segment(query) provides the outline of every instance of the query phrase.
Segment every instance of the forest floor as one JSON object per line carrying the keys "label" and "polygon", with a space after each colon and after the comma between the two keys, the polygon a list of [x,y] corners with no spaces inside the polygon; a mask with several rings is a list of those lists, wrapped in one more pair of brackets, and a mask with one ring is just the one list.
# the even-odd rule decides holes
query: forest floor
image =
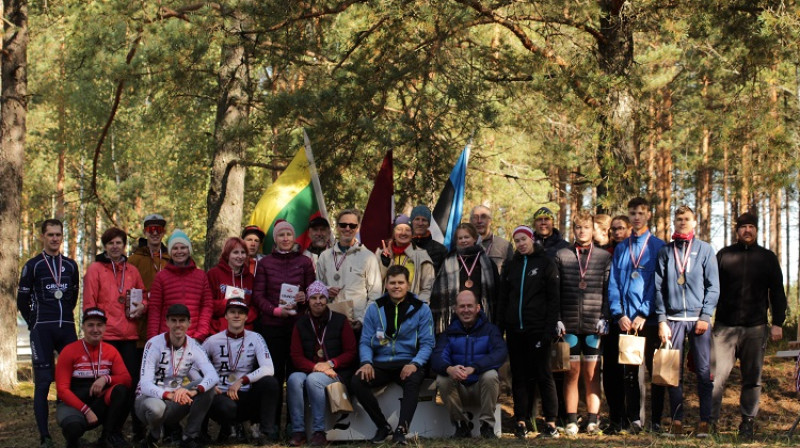
{"label": "forest floor", "polygon": [[[757,419],[756,439],[749,441],[739,440],[736,432],[739,421],[738,401],[740,376],[737,366],[732,373],[724,398],[722,416],[717,433],[707,439],[697,439],[693,437],[671,438],[650,434],[622,436],[590,436],[581,434],[576,437],[547,440],[536,439],[531,433],[525,440],[515,439],[512,434],[511,405],[508,395],[501,396],[503,419],[503,435],[501,441],[433,439],[410,440],[409,446],[437,448],[454,447],[493,447],[499,443],[508,447],[538,446],[582,447],[604,446],[611,447],[684,447],[717,446],[721,447],[744,446],[800,446],[800,435],[789,438],[786,433],[800,414],[800,400],[794,390],[794,380],[795,360],[770,356],[766,359],[763,375],[760,413]],[[33,385],[30,379],[30,369],[21,368],[19,387],[13,391],[0,391],[0,447],[38,447],[38,434],[35,428],[32,403]],[[684,425],[688,433],[697,422],[698,404],[693,374],[687,374],[686,381],[687,417]],[[64,441],[55,422],[55,386],[50,392],[50,429],[57,447],[64,447]],[[778,350],[785,350],[789,345],[785,342],[768,346],[768,353],[773,354]],[[95,440],[100,431],[93,431],[84,436],[90,442]],[[373,446],[366,442],[348,444],[336,444],[342,446]],[[607,415],[607,410],[603,409],[600,416]],[[212,435],[216,432],[212,426]]]}

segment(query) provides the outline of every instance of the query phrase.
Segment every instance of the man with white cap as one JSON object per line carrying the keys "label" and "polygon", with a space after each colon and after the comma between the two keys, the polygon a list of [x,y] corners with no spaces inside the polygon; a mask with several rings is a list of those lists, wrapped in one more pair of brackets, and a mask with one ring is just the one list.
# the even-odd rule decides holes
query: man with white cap
{"label": "man with white cap", "polygon": [[277,396],[278,384],[275,378],[272,360],[266,343],[260,334],[245,329],[249,308],[242,298],[232,298],[227,301],[225,316],[228,323],[227,329],[211,336],[202,344],[220,378],[209,414],[210,418],[218,422],[221,427],[217,442],[223,442],[235,435],[232,430],[235,423],[247,420],[258,423],[258,431],[254,430],[255,442],[260,445],[268,438],[275,439],[278,431],[274,426],[275,400]]}
{"label": "man with white cap", "polygon": [[434,240],[429,229],[432,221],[432,214],[430,209],[424,205],[418,205],[411,210],[410,218],[413,234],[413,241],[418,247],[423,249],[427,252],[433,263],[435,273],[438,273],[440,267],[446,257],[448,252],[445,246],[438,241]]}
{"label": "man with white cap", "polygon": [[490,209],[483,205],[478,205],[472,209],[470,216],[470,221],[476,228],[481,238],[481,245],[489,257],[495,264],[498,268],[498,272],[502,272],[503,264],[512,258],[514,251],[512,246],[509,241],[499,236],[493,234],[491,227],[492,218]]}

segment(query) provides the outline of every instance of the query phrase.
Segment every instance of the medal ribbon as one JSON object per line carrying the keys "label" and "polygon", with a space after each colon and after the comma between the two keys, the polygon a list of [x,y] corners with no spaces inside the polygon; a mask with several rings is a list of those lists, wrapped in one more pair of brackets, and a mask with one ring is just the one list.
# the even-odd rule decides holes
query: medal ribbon
{"label": "medal ribbon", "polygon": [[[321,337],[318,337],[319,331],[314,323],[314,319],[310,318],[311,323],[314,333],[316,339],[319,345],[320,349],[322,349],[324,354],[327,356],[327,354],[323,343],[325,338],[325,335],[327,331],[328,325],[323,328]],[[329,308],[329,318],[328,323],[332,317],[332,312]]]}
{"label": "medal ribbon", "polygon": [[[119,285],[120,286],[117,286],[118,293],[121,295],[122,294],[124,289],[125,273],[125,264],[124,260],[121,264],[121,281]],[[112,259],[111,263],[114,276],[115,280],[115,284],[117,280],[117,274],[116,265]]]}
{"label": "medal ribbon", "polygon": [[183,351],[176,365],[174,355],[175,352],[174,347],[170,343],[171,359],[172,364],[171,366],[172,372],[172,376],[176,378],[181,366],[183,360],[186,353],[186,350],[188,339],[181,348]]}
{"label": "medal ribbon", "polygon": [[678,271],[679,275],[683,275],[686,270],[691,252],[692,242],[693,244],[693,239],[689,241],[688,245],[684,245],[685,249],[682,257],[679,257],[676,245],[673,245],[673,249],[674,253],[676,267]]}
{"label": "medal ribbon", "polygon": [[47,266],[60,292],[61,288],[62,263],[62,256],[59,252],[58,257],[58,261],[59,261],[57,269],[58,275],[52,270],[55,268],[55,256],[51,256],[53,263],[53,268],[50,267],[50,263],[47,260],[47,255],[43,250],[43,254],[46,266]]}
{"label": "medal ribbon", "polygon": [[462,265],[467,273],[468,279],[471,279],[471,275],[475,268],[478,260],[479,258],[479,254],[476,254],[473,262],[471,267],[467,269],[466,263],[464,259],[461,255],[458,255],[459,260]]}
{"label": "medal ribbon", "polygon": [[647,248],[647,244],[652,234],[648,233],[647,237],[644,242],[637,258],[634,258],[633,249],[634,235],[630,235],[629,248],[629,253],[631,261],[633,265],[633,269],[635,270],[639,268],[640,263]]}
{"label": "medal ribbon", "polygon": [[159,262],[157,264],[155,261],[154,252],[148,248],[148,249],[150,253],[152,263],[153,261],[153,266],[155,270],[155,272],[160,272],[161,268],[162,253],[161,248],[159,248],[158,254],[158,258]]}
{"label": "medal ribbon", "polygon": [[[238,350],[237,355],[235,360],[230,363],[229,371],[235,372],[242,353],[244,349],[245,345],[245,341],[246,333],[243,333],[242,337],[242,341]],[[226,342],[228,350],[229,359],[230,359],[232,352],[230,345],[230,339],[226,334]]]}
{"label": "medal ribbon", "polygon": [[589,263],[591,258],[594,245],[590,242],[589,250],[587,255],[585,267],[581,265],[581,258],[578,245],[575,247],[576,255],[578,260],[580,280],[584,281],[587,270],[588,272]]}
{"label": "medal ribbon", "polygon": [[93,362],[91,356],[90,352],[86,344],[85,340],[82,340],[84,350],[87,355],[94,378],[98,378],[100,372],[102,353],[102,342],[99,343],[98,349],[97,366],[96,370]]}
{"label": "medal ribbon", "polygon": [[340,261],[337,260],[337,255],[335,250],[333,251],[333,255],[335,266],[335,271],[336,269],[337,273],[343,264],[347,256],[347,252],[344,252],[344,255]]}

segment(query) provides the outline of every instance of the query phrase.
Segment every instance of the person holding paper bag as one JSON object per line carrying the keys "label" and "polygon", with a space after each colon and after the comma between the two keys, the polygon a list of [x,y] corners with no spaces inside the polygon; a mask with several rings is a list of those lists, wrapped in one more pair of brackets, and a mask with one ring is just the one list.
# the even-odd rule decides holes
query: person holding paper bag
{"label": "person holding paper bag", "polygon": [[328,309],[328,288],[322,283],[316,280],[306,289],[309,313],[299,319],[293,330],[291,346],[291,359],[297,371],[291,374],[287,382],[287,405],[291,416],[292,435],[289,442],[290,446],[301,446],[306,440],[305,414],[306,398],[310,404],[312,437],[310,443],[313,447],[327,445],[325,430],[326,386],[339,381],[348,386],[352,377],[357,356],[357,348],[354,333],[345,316]]}
{"label": "person holding paper bag", "polygon": [[[694,362],[700,408],[700,419],[694,435],[699,438],[708,437],[712,410],[712,400],[713,382],[710,366],[712,334],[711,319],[717,304],[720,290],[717,259],[713,248],[707,243],[694,238],[694,229],[697,223],[693,209],[683,204],[675,211],[673,240],[659,251],[655,275],[655,310],[658,316],[660,341],[671,340],[673,347],[680,352],[683,360],[685,339],[688,338]],[[671,434],[683,435],[682,421],[684,416],[683,385],[682,379],[680,385],[668,388],[672,420]]]}
{"label": "person holding paper bag", "polygon": [[[227,328],[226,311],[227,300],[234,298],[242,299],[246,304],[250,305],[252,300],[253,276],[248,268],[249,259],[246,242],[237,237],[232,237],[225,241],[218,265],[211,268],[207,273],[210,288],[212,295],[213,311],[211,323],[212,331],[217,333]],[[251,331],[258,316],[258,312],[254,306],[249,309],[246,324],[246,328]]]}
{"label": "person holding paper bag", "polygon": [[[295,231],[292,225],[284,220],[277,220],[273,226],[272,233],[275,244],[272,253],[259,260],[254,283],[253,302],[260,312],[260,318],[256,324],[256,329],[264,338],[269,346],[275,371],[274,375],[279,385],[276,403],[275,427],[280,428],[280,413],[283,397],[283,384],[291,370],[291,366],[289,357],[292,332],[295,324],[301,315],[305,313],[307,308],[306,303],[305,289],[316,280],[312,262],[308,257],[304,256],[295,240]],[[296,288],[294,303],[290,303],[291,297],[281,299],[281,292],[287,293],[286,284]]]}

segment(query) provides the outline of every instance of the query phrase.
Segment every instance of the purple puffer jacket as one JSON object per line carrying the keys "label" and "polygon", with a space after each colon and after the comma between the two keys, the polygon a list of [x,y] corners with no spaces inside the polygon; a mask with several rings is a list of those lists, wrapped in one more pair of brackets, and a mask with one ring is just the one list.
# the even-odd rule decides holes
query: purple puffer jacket
{"label": "purple puffer jacket", "polygon": [[290,327],[294,325],[297,319],[305,313],[306,305],[298,305],[297,315],[284,318],[280,317],[279,298],[283,282],[300,287],[300,291],[304,292],[309,285],[317,279],[311,259],[303,255],[297,245],[291,252],[281,253],[275,250],[269,255],[260,260],[253,286],[253,300],[261,315],[260,322],[265,325],[272,326],[285,326]]}

